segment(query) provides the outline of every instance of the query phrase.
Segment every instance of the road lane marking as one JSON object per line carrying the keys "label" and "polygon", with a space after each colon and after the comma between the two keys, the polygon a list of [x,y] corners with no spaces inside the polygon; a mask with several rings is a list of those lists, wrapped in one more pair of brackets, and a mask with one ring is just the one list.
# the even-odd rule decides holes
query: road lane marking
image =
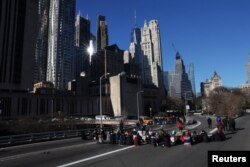
{"label": "road lane marking", "polygon": [[122,151],[135,147],[134,145],[127,147],[112,151],[101,154],[86,158],[80,160],[65,164],[58,166],[56,167],[66,167],[81,163],[87,161],[98,158],[108,155]]}
{"label": "road lane marking", "polygon": [[78,148],[83,146],[96,144],[96,142],[90,142],[92,143],[87,143],[74,145],[70,146],[64,146],[57,148],[43,150],[30,152],[16,155],[14,155],[6,157],[0,158],[0,162],[11,160],[13,160],[26,157],[37,154],[46,153],[54,151],[61,151],[67,149]]}
{"label": "road lane marking", "polygon": [[187,125],[186,128],[189,129],[193,129],[201,125],[201,122],[199,121],[197,121],[197,124],[193,125]]}
{"label": "road lane marking", "polygon": [[63,144],[63,142],[74,141],[74,140],[78,141],[80,139],[78,138],[71,138],[67,139],[59,140],[46,141],[34,143],[30,143],[26,144],[13,146],[6,147],[2,147],[1,146],[0,151],[2,150],[15,149],[24,148],[28,148],[36,146],[40,146],[38,145],[42,146],[46,144],[61,143]]}
{"label": "road lane marking", "polygon": [[208,133],[212,134],[217,131],[217,128],[215,128]]}

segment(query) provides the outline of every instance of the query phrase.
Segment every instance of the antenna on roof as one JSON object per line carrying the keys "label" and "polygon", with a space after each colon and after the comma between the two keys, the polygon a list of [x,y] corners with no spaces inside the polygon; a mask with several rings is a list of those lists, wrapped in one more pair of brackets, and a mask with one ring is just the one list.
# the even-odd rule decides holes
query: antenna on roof
{"label": "antenna on roof", "polygon": [[136,9],[134,12],[134,22],[136,28],[137,26],[137,22],[136,13]]}
{"label": "antenna on roof", "polygon": [[172,46],[176,54],[178,51],[175,46],[173,42],[172,45]]}

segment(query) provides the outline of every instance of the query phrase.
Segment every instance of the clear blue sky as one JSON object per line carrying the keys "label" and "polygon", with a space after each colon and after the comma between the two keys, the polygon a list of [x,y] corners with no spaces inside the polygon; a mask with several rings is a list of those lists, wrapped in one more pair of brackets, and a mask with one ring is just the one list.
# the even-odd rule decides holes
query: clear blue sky
{"label": "clear blue sky", "polygon": [[76,6],[77,14],[80,9],[82,16],[88,16],[91,21],[91,30],[96,35],[96,25],[98,14],[106,16],[109,32],[110,45],[116,43],[121,49],[128,50],[129,46],[131,29],[134,27],[134,12],[136,9],[137,17],[137,23],[139,27],[143,26],[144,20],[158,19],[160,26],[163,57],[164,71],[173,71],[175,59],[175,53],[171,43],[174,43],[176,48],[180,51],[185,64],[194,63],[195,67],[196,87],[197,91],[200,92],[200,83],[211,77],[215,69],[222,78],[222,85],[229,87],[235,87],[247,81],[247,71],[246,66],[250,50],[250,0],[77,0]]}

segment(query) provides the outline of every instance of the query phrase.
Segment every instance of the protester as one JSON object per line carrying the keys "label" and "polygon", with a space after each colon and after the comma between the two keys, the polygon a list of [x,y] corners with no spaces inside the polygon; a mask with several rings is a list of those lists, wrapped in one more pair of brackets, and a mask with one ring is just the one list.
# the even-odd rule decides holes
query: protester
{"label": "protester", "polygon": [[204,130],[202,130],[200,134],[200,140],[204,142],[209,142],[209,138],[206,131]]}
{"label": "protester", "polygon": [[212,127],[212,120],[209,116],[207,119],[208,128],[211,129]]}
{"label": "protester", "polygon": [[235,131],[235,126],[236,122],[235,124],[235,119],[230,117],[228,122],[229,126],[229,130],[231,131]]}
{"label": "protester", "polygon": [[218,133],[222,133],[223,131],[223,125],[221,121],[217,122],[217,129]]}
{"label": "protester", "polygon": [[179,130],[183,130],[183,122],[179,119],[178,118],[177,125]]}
{"label": "protester", "polygon": [[221,118],[222,117],[218,116],[216,118],[216,123],[219,124],[217,123],[221,122]]}
{"label": "protester", "polygon": [[163,139],[163,145],[167,147],[170,147],[171,146],[170,141],[170,134],[167,132],[166,132]]}
{"label": "protester", "polygon": [[173,146],[175,145],[177,140],[176,134],[177,133],[173,130],[171,134],[170,135],[170,145]]}
{"label": "protester", "polygon": [[226,117],[222,119],[223,127],[223,129],[224,131],[228,131],[228,117],[226,115]]}
{"label": "protester", "polygon": [[199,138],[196,131],[195,130],[192,134],[191,132],[191,144],[196,144],[200,142],[199,139]]}
{"label": "protester", "polygon": [[122,132],[123,130],[123,122],[121,118],[119,125],[119,128]]}
{"label": "protester", "polygon": [[183,137],[183,141],[184,145],[191,146],[191,136],[189,132],[190,131],[186,131]]}

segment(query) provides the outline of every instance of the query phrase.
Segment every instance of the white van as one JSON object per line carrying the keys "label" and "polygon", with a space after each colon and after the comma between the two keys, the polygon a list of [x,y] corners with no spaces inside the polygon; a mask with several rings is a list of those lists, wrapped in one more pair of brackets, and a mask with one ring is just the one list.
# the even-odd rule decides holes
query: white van
{"label": "white van", "polygon": [[110,120],[110,116],[106,115],[104,115],[100,116],[102,115],[96,115],[95,118],[97,120],[102,120],[100,119],[105,120]]}

